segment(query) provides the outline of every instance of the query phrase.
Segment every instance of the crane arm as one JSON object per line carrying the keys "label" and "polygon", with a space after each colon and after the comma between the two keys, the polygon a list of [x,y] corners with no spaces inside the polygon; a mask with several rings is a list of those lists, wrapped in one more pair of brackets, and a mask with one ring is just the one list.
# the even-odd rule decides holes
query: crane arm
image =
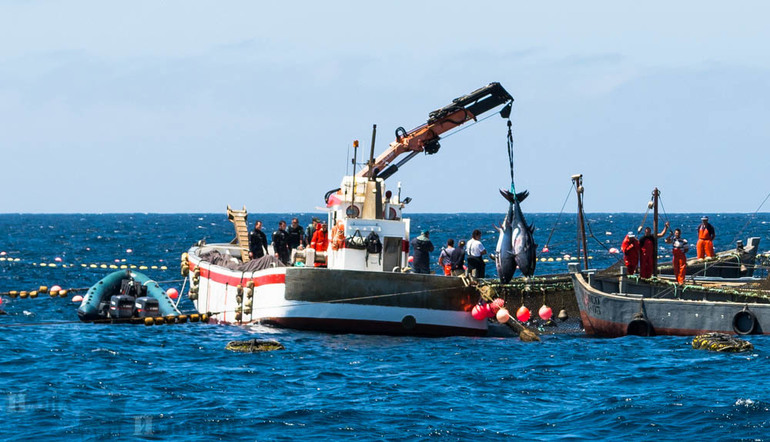
{"label": "crane arm", "polygon": [[[396,129],[396,140],[390,144],[389,148],[374,160],[373,164],[369,164],[357,173],[357,177],[368,177],[371,171],[373,176],[385,179],[394,174],[401,166],[420,152],[431,154],[437,153],[440,147],[439,141],[442,134],[471,120],[476,120],[478,116],[502,104],[507,104],[500,113],[506,119],[510,114],[510,108],[513,98],[499,83],[492,83],[466,95],[455,99],[449,105],[431,112],[426,123],[408,132],[401,128]],[[409,154],[396,164],[392,164],[395,159],[405,153]]]}

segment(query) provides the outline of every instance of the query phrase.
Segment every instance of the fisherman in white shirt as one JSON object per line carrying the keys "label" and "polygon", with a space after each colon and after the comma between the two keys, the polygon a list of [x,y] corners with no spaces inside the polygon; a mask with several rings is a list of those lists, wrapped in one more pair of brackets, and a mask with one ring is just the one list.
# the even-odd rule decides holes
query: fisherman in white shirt
{"label": "fisherman in white shirt", "polygon": [[487,252],[480,240],[481,236],[481,230],[475,229],[472,233],[472,239],[469,240],[466,247],[468,258],[468,273],[477,278],[485,278],[485,264],[483,257]]}

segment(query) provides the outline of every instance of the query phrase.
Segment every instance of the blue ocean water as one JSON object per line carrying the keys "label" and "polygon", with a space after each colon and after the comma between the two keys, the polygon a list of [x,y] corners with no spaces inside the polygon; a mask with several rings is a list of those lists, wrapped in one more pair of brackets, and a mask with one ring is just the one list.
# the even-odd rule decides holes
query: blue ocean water
{"label": "blue ocean water", "polygon": [[[763,376],[770,371],[770,338],[752,335],[755,352],[734,355],[692,350],[688,337],[597,339],[578,333],[544,335],[541,343],[523,343],[514,338],[416,338],[326,334],[265,328],[193,324],[154,326],[81,324],[77,318],[71,294],[64,298],[13,299],[2,296],[0,323],[0,411],[3,417],[0,434],[3,439],[101,439],[105,437],[289,440],[298,439],[436,439],[459,440],[505,438],[554,439],[768,439],[770,432],[770,390]],[[135,265],[166,287],[181,287],[178,256],[197,240],[228,241],[235,235],[224,214],[122,214],[118,215],[0,215],[0,277],[0,293],[57,284],[65,288],[86,288],[112,270],[108,266]],[[501,214],[420,214],[411,216],[413,231],[429,228],[437,246],[449,237],[466,239],[473,227],[482,229],[488,250],[497,242],[491,224],[501,222]],[[575,214],[527,214],[538,227],[535,240],[542,248],[555,225],[546,256],[563,260],[538,263],[538,274],[565,272],[564,254],[576,255]],[[641,214],[588,214],[595,239],[588,241],[593,267],[603,268],[617,261],[606,249],[619,246],[624,234],[641,223]],[[770,249],[770,214],[711,214],[717,232],[716,249],[732,247],[735,237],[761,236],[763,252]],[[229,340],[272,337],[285,345],[286,350],[258,354],[238,354],[223,350]],[[673,225],[684,227],[684,236],[694,241],[699,215],[667,215]],[[271,227],[292,214],[251,215]],[[310,215],[297,214],[305,225]],[[189,301],[183,300],[182,309],[191,309]]]}

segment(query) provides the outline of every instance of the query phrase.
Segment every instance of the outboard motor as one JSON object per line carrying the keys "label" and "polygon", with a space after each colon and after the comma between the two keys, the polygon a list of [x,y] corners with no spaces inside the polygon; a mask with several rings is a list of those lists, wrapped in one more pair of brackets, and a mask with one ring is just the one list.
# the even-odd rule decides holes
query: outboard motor
{"label": "outboard motor", "polygon": [[109,317],[114,319],[129,318],[134,317],[134,307],[135,299],[146,295],[147,288],[140,283],[132,279],[123,279],[121,282],[121,289],[119,295],[110,296]]}
{"label": "outboard motor", "polygon": [[159,301],[154,298],[144,296],[142,297],[136,298],[135,306],[135,310],[137,317],[143,318],[150,317],[154,317],[161,316],[160,313]]}
{"label": "outboard motor", "polygon": [[133,315],[134,301],[134,297],[127,295],[115,295],[110,298],[109,317],[114,319],[121,318],[131,318]]}

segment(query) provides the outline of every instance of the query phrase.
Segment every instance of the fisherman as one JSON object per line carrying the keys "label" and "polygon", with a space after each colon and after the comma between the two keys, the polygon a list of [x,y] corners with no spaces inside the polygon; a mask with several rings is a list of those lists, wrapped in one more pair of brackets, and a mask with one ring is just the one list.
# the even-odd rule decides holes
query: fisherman
{"label": "fisherman", "polygon": [[451,268],[452,272],[452,276],[459,276],[465,274],[465,241],[460,240],[457,247],[453,251],[450,256]]}
{"label": "fisherman", "polygon": [[629,275],[635,275],[639,259],[640,249],[639,241],[636,238],[634,232],[628,232],[622,243],[621,248],[624,255],[624,263],[626,266]]}
{"label": "fisherman", "polygon": [[304,229],[299,225],[298,218],[292,218],[291,225],[287,228],[288,238],[288,244],[291,249],[297,249],[305,244],[305,240]]}
{"label": "fisherman", "polygon": [[286,230],[286,222],[282,219],[279,223],[279,227],[278,230],[274,231],[272,235],[272,244],[275,255],[280,261],[287,265],[289,264],[290,258],[289,235]]}
{"label": "fisherman", "polygon": [[483,257],[487,252],[480,240],[481,236],[481,232],[479,229],[475,229],[472,233],[472,239],[469,240],[467,244],[468,266],[467,264],[469,274],[477,278],[485,278],[485,264]]}
{"label": "fisherman", "polygon": [[715,237],[715,231],[713,226],[708,221],[708,217],[704,215],[701,219],[702,223],[698,226],[698,240],[696,244],[697,258],[701,259],[707,256],[711,258],[715,256],[713,241]]}
{"label": "fisherman", "polygon": [[673,270],[678,284],[684,284],[686,273],[686,254],[689,249],[688,241],[681,237],[681,229],[678,228],[674,230],[674,235],[666,239],[666,242],[672,244],[673,250]]}
{"label": "fisherman", "polygon": [[249,233],[249,257],[252,259],[262,258],[268,252],[266,235],[262,231],[262,222],[258,219],[255,223],[255,228]]}
{"label": "fisherman", "polygon": [[[644,236],[639,240],[640,250],[640,277],[647,279],[651,278],[653,274],[654,254],[658,252],[654,248],[655,240],[650,227],[646,227],[644,231]],[[668,230],[669,226],[669,222],[666,222],[663,231],[657,234],[657,237],[660,238],[664,236]]]}
{"label": "fisherman", "polygon": [[423,230],[420,235],[412,239],[411,244],[413,251],[413,264],[415,273],[430,274],[430,253],[434,251],[434,246],[429,237],[431,233],[427,230]]}
{"label": "fisherman", "polygon": [[313,216],[310,224],[306,227],[305,236],[305,240],[304,245],[307,247],[312,240],[314,234],[317,229],[319,221],[318,217]]}
{"label": "fisherman", "polygon": [[[328,248],[329,243],[328,232],[328,227],[326,223],[322,223],[318,222],[317,226],[312,238],[310,246],[318,252],[326,252]],[[313,264],[317,267],[324,267],[327,265],[317,262]]]}
{"label": "fisherman", "polygon": [[447,241],[446,247],[442,247],[440,255],[438,261],[439,267],[443,269],[445,276],[452,276],[451,256],[455,249],[454,246],[454,239],[449,238]]}

